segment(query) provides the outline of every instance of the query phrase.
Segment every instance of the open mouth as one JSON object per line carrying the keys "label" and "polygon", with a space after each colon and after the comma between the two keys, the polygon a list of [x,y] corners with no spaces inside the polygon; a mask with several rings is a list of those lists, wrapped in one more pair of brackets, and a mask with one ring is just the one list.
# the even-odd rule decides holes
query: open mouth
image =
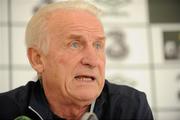
{"label": "open mouth", "polygon": [[75,78],[76,80],[88,82],[93,81],[96,79],[94,76],[80,75],[79,75],[75,76]]}

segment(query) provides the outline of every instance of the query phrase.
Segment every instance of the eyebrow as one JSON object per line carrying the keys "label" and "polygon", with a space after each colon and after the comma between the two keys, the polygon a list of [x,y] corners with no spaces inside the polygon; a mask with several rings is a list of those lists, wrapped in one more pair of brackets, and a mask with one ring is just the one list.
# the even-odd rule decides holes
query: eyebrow
{"label": "eyebrow", "polygon": [[77,38],[79,39],[84,38],[80,35],[76,34],[71,34],[67,37],[70,38]]}
{"label": "eyebrow", "polygon": [[104,36],[99,36],[97,37],[100,41],[101,40],[105,41],[106,39],[106,37]]}
{"label": "eyebrow", "polygon": [[[77,34],[71,34],[67,37],[69,38],[73,38],[80,39],[85,38],[81,35]],[[96,36],[97,40],[100,40],[105,41],[106,37],[103,35],[101,36]]]}

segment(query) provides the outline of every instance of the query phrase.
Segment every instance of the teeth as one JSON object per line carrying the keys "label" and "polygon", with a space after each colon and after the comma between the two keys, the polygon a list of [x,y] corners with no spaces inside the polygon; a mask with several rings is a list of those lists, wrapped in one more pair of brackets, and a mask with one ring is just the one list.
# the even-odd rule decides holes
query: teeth
{"label": "teeth", "polygon": [[79,76],[75,77],[76,80],[85,81],[92,81],[94,79],[91,77]]}

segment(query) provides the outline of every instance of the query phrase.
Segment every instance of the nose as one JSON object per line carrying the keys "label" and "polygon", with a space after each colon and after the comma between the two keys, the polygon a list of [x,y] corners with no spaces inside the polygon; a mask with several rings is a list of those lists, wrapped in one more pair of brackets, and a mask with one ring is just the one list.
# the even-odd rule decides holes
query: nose
{"label": "nose", "polygon": [[97,52],[93,47],[89,47],[83,51],[83,56],[81,60],[82,65],[88,66],[87,67],[92,69],[93,68],[97,67],[99,62],[99,57]]}

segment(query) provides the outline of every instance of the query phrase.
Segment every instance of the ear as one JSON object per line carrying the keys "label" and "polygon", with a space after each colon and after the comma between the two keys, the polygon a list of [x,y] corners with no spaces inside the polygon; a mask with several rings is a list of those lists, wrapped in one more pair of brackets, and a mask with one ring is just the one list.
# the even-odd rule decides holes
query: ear
{"label": "ear", "polygon": [[38,73],[42,73],[44,69],[43,54],[37,49],[33,48],[29,48],[27,52],[29,61],[32,66]]}

